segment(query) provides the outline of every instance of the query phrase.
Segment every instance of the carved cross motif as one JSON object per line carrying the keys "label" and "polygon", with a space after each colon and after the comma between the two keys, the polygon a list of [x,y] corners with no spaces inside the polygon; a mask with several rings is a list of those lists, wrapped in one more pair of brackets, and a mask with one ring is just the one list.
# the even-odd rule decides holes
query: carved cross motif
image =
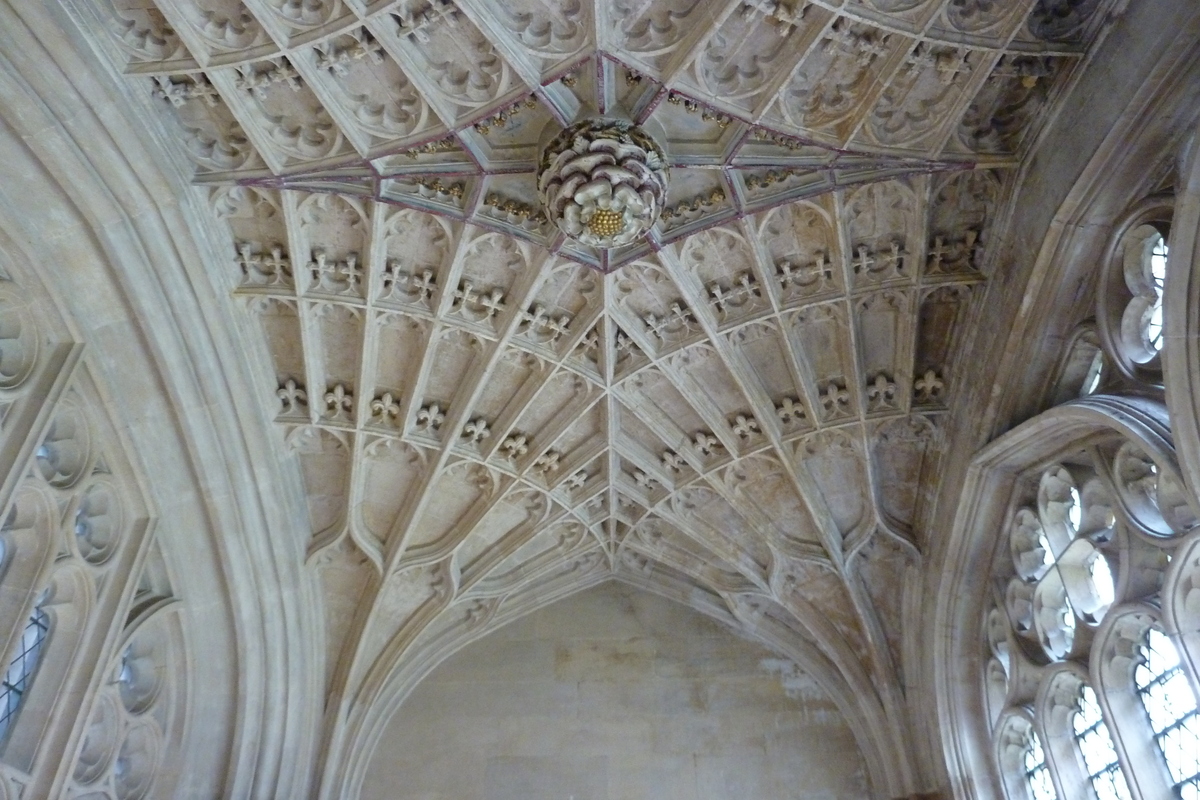
{"label": "carved cross motif", "polygon": [[315,290],[327,289],[339,295],[356,295],[362,278],[362,268],[357,261],[358,256],[354,253],[349,254],[346,261],[329,262],[324,252],[320,250],[313,250],[313,260],[308,264]]}
{"label": "carved cross motif", "polygon": [[271,250],[270,255],[266,257],[254,253],[254,243],[244,242],[239,245],[236,262],[241,268],[244,278],[243,285],[267,285],[272,286],[291,285],[291,263],[280,246],[274,246]]}
{"label": "carved cross motif", "polygon": [[709,284],[708,289],[711,299],[711,304],[722,314],[726,313],[730,307],[742,306],[754,298],[761,296],[761,291],[755,280],[747,272],[735,276],[732,287],[728,289],[723,288],[720,283],[715,281]]}
{"label": "carved cross motif", "polygon": [[571,491],[577,490],[581,488],[585,485],[589,478],[588,473],[584,470],[580,470],[569,477],[564,481],[564,485]]}
{"label": "carved cross motif", "polygon": [[666,315],[660,316],[653,314],[647,314],[643,319],[652,334],[661,341],[665,341],[669,336],[681,333],[689,328],[693,320],[692,314],[689,308],[680,301],[672,303]]}
{"label": "carved cross motif", "polygon": [[782,289],[786,289],[793,286],[799,289],[809,289],[813,291],[817,291],[825,286],[832,278],[832,270],[824,253],[818,253],[816,262],[808,265],[795,265],[786,259],[779,262],[776,267],[776,279]]}
{"label": "carved cross motif", "polygon": [[414,275],[403,270],[399,261],[395,259],[388,259],[382,274],[382,289],[384,298],[394,296],[397,290],[406,295],[405,299],[410,302],[419,303],[428,301],[437,287],[432,271],[428,269],[424,270],[420,275]]}
{"label": "carved cross motif", "polygon": [[470,281],[464,281],[454,294],[455,304],[459,310],[469,310],[483,315],[479,321],[486,320],[490,321],[497,313],[502,312],[505,308],[503,291],[497,288],[485,293],[476,291]]}
{"label": "carved cross motif", "polygon": [[555,317],[549,315],[543,305],[535,304],[530,310],[521,312],[524,330],[543,337],[546,342],[552,344],[569,332],[570,316],[562,315]]}

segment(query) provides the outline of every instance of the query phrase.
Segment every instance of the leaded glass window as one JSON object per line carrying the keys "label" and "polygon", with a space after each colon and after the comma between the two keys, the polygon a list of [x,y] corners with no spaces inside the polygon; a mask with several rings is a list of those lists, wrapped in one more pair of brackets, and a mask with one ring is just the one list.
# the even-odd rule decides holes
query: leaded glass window
{"label": "leaded glass window", "polygon": [[1081,691],[1078,709],[1073,718],[1073,727],[1075,738],[1083,758],[1088,778],[1098,800],[1130,800],[1131,796],[1125,778],[1119,765],[1115,747],[1095,694],[1091,687],[1084,685]]}
{"label": "leaded glass window", "polygon": [[1029,731],[1029,742],[1024,759],[1025,773],[1029,786],[1032,800],[1058,800],[1053,784],[1047,765],[1044,751],[1039,738],[1035,732]]}
{"label": "leaded glass window", "polygon": [[10,729],[39,664],[41,653],[49,633],[50,621],[45,611],[39,606],[35,608],[22,633],[17,652],[11,661],[0,685],[0,741],[4,738]]}
{"label": "leaded glass window", "polygon": [[1181,668],[1177,649],[1167,636],[1151,627],[1141,650],[1141,659],[1133,674],[1137,690],[1150,721],[1155,741],[1163,755],[1177,794],[1184,800],[1200,800],[1200,716],[1193,693]]}

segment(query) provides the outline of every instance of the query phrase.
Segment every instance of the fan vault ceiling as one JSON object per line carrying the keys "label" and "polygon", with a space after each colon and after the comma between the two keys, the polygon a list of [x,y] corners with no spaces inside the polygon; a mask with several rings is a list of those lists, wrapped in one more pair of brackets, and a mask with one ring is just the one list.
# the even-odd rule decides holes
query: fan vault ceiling
{"label": "fan vault ceiling", "polygon": [[[507,605],[614,576],[658,589],[753,628],[766,618],[816,646],[846,675],[869,675],[882,696],[901,686],[901,607],[906,573],[920,560],[966,330],[989,272],[996,219],[1012,170],[1032,144],[1104,16],[1099,0],[893,0],[701,2],[697,0],[522,0],[500,4],[469,0],[107,0],[112,54],[168,114],[229,237],[228,274],[271,356],[262,394],[303,475],[312,527],[309,555],[325,590],[330,691],[351,698],[369,675],[393,671],[420,638],[455,627],[477,629]],[[627,118],[654,130],[672,165],[667,210],[644,242],[607,253],[564,240],[537,207],[534,169],[543,132],[595,114]]]}

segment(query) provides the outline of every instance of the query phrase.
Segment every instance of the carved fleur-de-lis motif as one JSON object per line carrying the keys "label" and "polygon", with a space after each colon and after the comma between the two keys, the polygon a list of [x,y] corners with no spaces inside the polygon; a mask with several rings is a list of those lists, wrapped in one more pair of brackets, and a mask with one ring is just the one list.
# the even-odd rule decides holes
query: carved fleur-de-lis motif
{"label": "carved fleur-de-lis motif", "polygon": [[353,395],[343,384],[338,383],[325,393],[324,398],[325,405],[331,419],[338,420],[348,420],[353,407]]}
{"label": "carved fleur-de-lis motif", "polygon": [[585,485],[589,478],[588,473],[584,470],[580,470],[573,474],[564,481],[564,485],[571,491],[577,490],[581,488]]}
{"label": "carved fleur-de-lis motif", "polygon": [[826,419],[850,413],[850,395],[848,391],[840,386],[834,381],[830,381],[821,396],[821,400],[825,413]]}
{"label": "carved fleur-de-lis motif", "polygon": [[548,475],[558,470],[560,466],[561,453],[555,450],[549,450],[538,457],[534,463],[534,469],[544,475]]}
{"label": "carved fleur-de-lis motif", "polygon": [[703,431],[696,433],[693,439],[693,445],[700,453],[706,457],[710,457],[714,455],[717,449],[722,447],[720,441],[713,435]]}
{"label": "carved fleur-de-lis motif", "polygon": [[288,379],[276,392],[277,397],[282,401],[282,414],[288,415],[297,414],[303,414],[307,406],[307,394],[305,389],[292,379]]}
{"label": "carved fleur-de-lis motif", "polygon": [[435,431],[439,429],[444,421],[445,415],[438,404],[434,403],[423,407],[419,410],[416,416],[416,425],[419,430]]}
{"label": "carved fleur-de-lis motif", "polygon": [[797,399],[790,397],[785,397],[776,408],[776,412],[777,416],[784,425],[790,425],[802,422],[806,415],[804,407]]}
{"label": "carved fleur-de-lis motif", "polygon": [[640,469],[633,472],[632,477],[635,483],[640,487],[648,491],[654,489],[657,485],[657,481],[652,477]]}
{"label": "carved fleur-de-lis motif", "polygon": [[896,408],[897,384],[881,371],[868,386],[866,390],[867,403],[870,410],[876,410]]}
{"label": "carved fleur-de-lis motif", "polygon": [[515,459],[528,453],[528,437],[523,434],[514,434],[505,439],[500,448],[506,458],[511,459]]}
{"label": "carved fleur-de-lis motif", "polygon": [[760,432],[760,427],[758,422],[752,415],[742,415],[740,414],[734,417],[730,424],[733,431],[739,438],[745,440]]}
{"label": "carved fleur-de-lis motif", "polygon": [[487,421],[483,417],[478,417],[466,423],[463,432],[463,437],[474,443],[477,443],[490,436],[491,432]]}
{"label": "carved fleur-de-lis motif", "polygon": [[934,370],[930,369],[925,372],[923,376],[914,382],[917,402],[924,404],[941,402],[945,386],[944,381]]}
{"label": "carved fleur-de-lis motif", "polygon": [[687,465],[686,461],[678,454],[670,450],[664,450],[661,457],[662,465],[671,472],[676,473],[681,472]]}
{"label": "carved fleur-de-lis motif", "polygon": [[395,425],[397,421],[400,410],[400,405],[393,397],[391,393],[385,393],[378,398],[373,400],[370,407],[373,420],[377,419],[380,423]]}

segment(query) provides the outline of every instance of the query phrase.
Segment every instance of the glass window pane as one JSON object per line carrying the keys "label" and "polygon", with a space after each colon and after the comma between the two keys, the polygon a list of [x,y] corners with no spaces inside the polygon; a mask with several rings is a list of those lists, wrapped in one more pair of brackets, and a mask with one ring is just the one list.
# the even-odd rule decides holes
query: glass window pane
{"label": "glass window pane", "polygon": [[49,631],[49,617],[39,606],[30,617],[23,631],[17,652],[10,663],[0,684],[0,739],[4,738],[10,728],[35,672]]}
{"label": "glass window pane", "polygon": [[1030,738],[1028,748],[1025,755],[1026,778],[1029,784],[1032,800],[1058,800],[1056,795],[1046,762],[1045,754],[1037,734],[1030,730]]}
{"label": "glass window pane", "polygon": [[1180,666],[1178,652],[1168,637],[1157,629],[1150,629],[1141,650],[1141,661],[1134,674],[1137,691],[1149,718],[1156,742],[1164,758],[1176,790],[1181,797],[1196,798],[1200,785],[1200,717],[1192,690]]}
{"label": "glass window pane", "polygon": [[1090,687],[1085,685],[1081,691],[1079,707],[1073,718],[1075,738],[1083,757],[1089,781],[1099,800],[1130,800],[1130,792],[1119,764],[1112,738],[1102,716],[1101,710],[1094,692]]}

